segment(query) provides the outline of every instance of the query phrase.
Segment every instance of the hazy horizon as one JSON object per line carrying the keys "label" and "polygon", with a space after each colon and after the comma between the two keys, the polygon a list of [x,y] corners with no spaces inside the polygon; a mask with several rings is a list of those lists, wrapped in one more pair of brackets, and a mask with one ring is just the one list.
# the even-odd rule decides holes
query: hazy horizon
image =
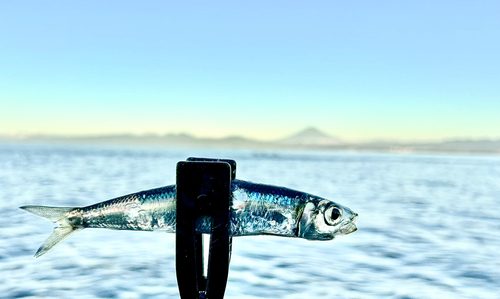
{"label": "hazy horizon", "polygon": [[20,140],[28,138],[40,137],[55,138],[101,138],[122,136],[137,137],[146,137],[151,136],[155,137],[174,136],[187,136],[198,139],[210,139],[215,140],[231,138],[241,138],[261,142],[273,142],[292,137],[307,130],[313,129],[325,134],[329,137],[337,139],[342,143],[360,143],[383,142],[418,143],[426,143],[458,141],[500,141],[500,137],[496,138],[480,138],[465,137],[459,138],[447,137],[436,139],[392,139],[386,138],[362,139],[358,140],[352,139],[342,139],[337,136],[329,134],[318,128],[310,126],[283,136],[279,136],[271,139],[267,139],[251,136],[252,137],[235,134],[218,136],[214,137],[196,134],[191,132],[142,132],[144,133],[125,132],[94,134],[83,133],[65,134],[35,133],[29,134],[0,134],[0,138],[4,138],[10,140]]}
{"label": "hazy horizon", "polygon": [[[271,139],[261,139],[258,137],[248,137],[241,135],[234,134],[230,135],[225,135],[217,137],[206,137],[208,136],[194,134],[190,132],[163,132],[165,133],[155,132],[136,133],[130,132],[102,134],[87,134],[83,133],[77,134],[49,134],[45,133],[23,134],[0,134],[0,137],[8,140],[19,140],[36,137],[59,138],[101,138],[121,136],[140,137],[146,137],[151,136],[155,137],[174,136],[187,136],[199,139],[211,139],[215,140],[231,138],[243,138],[254,141],[261,142],[273,142],[292,137],[306,129],[300,131]],[[349,139],[338,139],[342,143],[366,143],[381,142],[404,143],[434,143],[460,141],[468,141],[472,142],[483,141],[500,141],[500,137],[496,138],[465,138],[467,137],[458,138],[448,137],[450,138],[432,139],[380,139],[363,139],[359,140]],[[336,138],[338,136],[330,135],[329,137]]]}
{"label": "hazy horizon", "polygon": [[488,1],[463,2],[449,1],[424,1],[413,3],[395,1],[363,2],[344,2],[318,1],[311,3],[292,1],[235,3],[227,1],[204,3],[178,3],[147,1],[72,2],[58,1],[4,1],[0,6],[0,66],[0,136],[45,135],[91,135],[188,133],[200,138],[219,138],[234,136],[267,141],[286,137],[311,126],[344,141],[358,142],[376,140],[421,141],[500,139],[500,88],[500,19],[500,3]]}
{"label": "hazy horizon", "polygon": [[272,140],[259,140],[235,135],[219,138],[210,138],[183,133],[179,134],[144,134],[136,135],[130,134],[74,136],[34,135],[11,137],[0,137],[0,144],[11,145],[36,145],[63,146],[87,146],[157,148],[223,149],[244,150],[273,150],[297,150],[361,152],[405,153],[452,154],[491,154],[496,155],[500,154],[500,139],[452,139],[436,141],[411,141],[381,140],[355,141],[343,140],[327,134],[313,127],[309,127],[292,135]]}

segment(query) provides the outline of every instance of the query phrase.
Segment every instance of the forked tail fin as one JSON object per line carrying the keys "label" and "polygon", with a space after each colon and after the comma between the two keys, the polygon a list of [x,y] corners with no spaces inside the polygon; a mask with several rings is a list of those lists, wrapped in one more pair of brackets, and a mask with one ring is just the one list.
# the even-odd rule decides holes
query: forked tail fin
{"label": "forked tail fin", "polygon": [[82,227],[77,227],[73,226],[67,221],[65,221],[68,213],[76,209],[72,207],[57,207],[35,206],[22,206],[20,208],[28,212],[52,222],[58,222],[59,226],[54,229],[52,233],[44,242],[37,251],[34,256],[36,258],[46,253],[65,240],[73,234],[83,229]]}

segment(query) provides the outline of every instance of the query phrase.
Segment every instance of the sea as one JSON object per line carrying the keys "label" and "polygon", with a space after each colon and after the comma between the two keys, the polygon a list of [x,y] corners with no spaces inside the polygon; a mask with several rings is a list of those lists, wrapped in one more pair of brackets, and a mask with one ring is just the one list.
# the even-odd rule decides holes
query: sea
{"label": "sea", "polygon": [[41,258],[32,257],[55,225],[18,208],[23,205],[84,206],[142,190],[174,184],[176,164],[191,156],[234,159],[237,163],[237,178],[261,183],[284,186],[327,198],[346,206],[359,214],[357,232],[328,241],[313,241],[272,236],[235,237],[225,298],[476,298],[500,298],[500,156],[294,151],[263,151],[49,146],[21,145],[0,145],[0,298],[179,298],[175,268],[175,235],[167,233],[86,229],[74,235]]}

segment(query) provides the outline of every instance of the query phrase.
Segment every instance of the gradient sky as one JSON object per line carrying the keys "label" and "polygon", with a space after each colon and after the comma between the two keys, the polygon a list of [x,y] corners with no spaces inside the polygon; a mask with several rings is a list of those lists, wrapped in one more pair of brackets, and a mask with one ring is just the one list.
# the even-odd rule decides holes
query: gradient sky
{"label": "gradient sky", "polygon": [[272,139],[292,134],[306,127],[313,126],[345,140],[395,139],[404,140],[435,140],[443,138],[500,138],[500,1],[457,1],[446,1],[4,1],[0,2],[0,135],[41,134],[191,133],[197,136],[214,137],[237,135],[259,139]]}

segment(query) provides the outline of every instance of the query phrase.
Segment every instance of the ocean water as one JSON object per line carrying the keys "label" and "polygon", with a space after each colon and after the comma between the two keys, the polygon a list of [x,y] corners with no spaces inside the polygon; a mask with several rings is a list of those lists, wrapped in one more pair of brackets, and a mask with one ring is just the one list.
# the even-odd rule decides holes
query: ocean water
{"label": "ocean water", "polygon": [[175,167],[177,162],[191,156],[230,158],[238,162],[238,179],[284,186],[326,197],[349,207],[360,215],[357,232],[326,242],[274,237],[241,237],[233,239],[233,252],[226,294],[227,298],[500,298],[500,156],[404,155],[394,154],[295,152],[133,149],[2,145],[0,152],[0,298],[179,298],[175,274],[175,235],[158,232],[137,232],[88,229],[73,236],[41,258],[34,259],[33,255],[55,225],[18,209],[20,205],[83,206],[138,191],[175,183]]}

